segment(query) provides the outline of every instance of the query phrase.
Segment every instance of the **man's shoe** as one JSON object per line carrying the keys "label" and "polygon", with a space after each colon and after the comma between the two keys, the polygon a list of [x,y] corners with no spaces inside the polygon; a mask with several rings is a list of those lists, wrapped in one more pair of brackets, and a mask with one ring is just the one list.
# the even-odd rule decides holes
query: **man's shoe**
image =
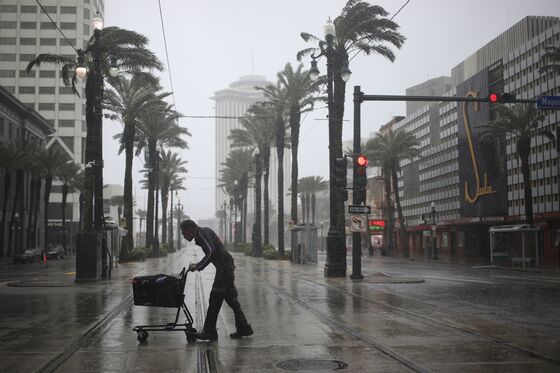
{"label": "man's shoe", "polygon": [[196,338],[199,340],[203,340],[214,341],[218,339],[218,335],[216,330],[212,331],[204,331],[204,330],[201,332],[196,334]]}
{"label": "man's shoe", "polygon": [[246,328],[242,329],[230,334],[230,338],[234,339],[238,339],[244,336],[249,336],[253,335],[253,331],[250,325],[249,324]]}

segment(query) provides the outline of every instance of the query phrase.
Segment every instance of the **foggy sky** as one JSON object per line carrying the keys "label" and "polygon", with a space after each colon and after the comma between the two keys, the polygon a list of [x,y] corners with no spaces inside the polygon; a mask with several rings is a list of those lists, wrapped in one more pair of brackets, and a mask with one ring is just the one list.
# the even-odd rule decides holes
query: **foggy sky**
{"label": "foggy sky", "polygon": [[[274,82],[277,74],[288,62],[297,67],[296,52],[313,45],[303,41],[299,35],[302,30],[322,37],[323,26],[328,17],[336,18],[347,1],[321,0],[161,0],[165,30],[177,110],[188,116],[214,116],[214,103],[210,98],[215,91],[225,88],[242,75],[259,74]],[[365,94],[405,94],[405,89],[431,78],[449,74],[452,68],[525,16],[560,16],[560,0],[473,0],[467,1],[445,0],[412,0],[393,20],[401,26],[399,30],[407,39],[403,47],[395,52],[397,60],[393,63],[378,55],[367,56],[359,55],[350,62],[352,77],[347,86],[343,141],[352,138],[352,93],[354,85],[360,85]],[[188,161],[187,188],[180,196],[186,213],[197,219],[214,217],[214,148],[215,120],[183,118],[179,123],[193,134],[188,140],[190,149],[181,152],[181,157]],[[167,67],[161,74],[164,90],[171,90],[157,0],[105,0],[105,26],[115,26],[140,32],[150,39],[149,46]],[[328,128],[326,118],[326,108],[305,115],[300,134],[299,168],[300,176],[328,176]],[[104,129],[104,182],[123,185],[124,156],[117,157],[118,144],[111,137],[122,130],[120,124],[106,121]],[[375,103],[367,102],[362,105],[362,137],[368,136],[396,115],[405,115],[405,103]],[[369,1],[381,6],[392,16],[407,0]],[[137,208],[145,208],[145,191],[135,186]],[[323,58],[318,65],[322,73],[326,73],[326,62]],[[136,171],[140,168],[142,161],[137,157],[134,162]],[[136,186],[140,177],[135,171],[133,176]],[[309,69],[309,58],[301,62]]]}

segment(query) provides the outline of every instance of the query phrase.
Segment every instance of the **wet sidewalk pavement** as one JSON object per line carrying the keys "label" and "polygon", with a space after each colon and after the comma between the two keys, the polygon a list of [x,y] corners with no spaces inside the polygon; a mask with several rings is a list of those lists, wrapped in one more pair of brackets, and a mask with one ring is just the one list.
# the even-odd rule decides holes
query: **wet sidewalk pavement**
{"label": "wet sidewalk pavement", "polygon": [[[118,266],[111,281],[58,287],[9,287],[0,282],[1,319],[0,324],[0,371],[19,372],[47,371],[68,372],[240,372],[329,371],[337,367],[348,372],[399,372],[403,371],[466,372],[558,371],[560,367],[560,320],[557,311],[560,307],[560,277],[499,270],[474,270],[465,266],[412,262],[405,259],[363,257],[363,280],[355,281],[348,278],[324,278],[322,264],[298,265],[285,261],[271,261],[235,254],[237,287],[241,304],[255,332],[254,336],[232,341],[228,334],[235,331],[232,311],[224,304],[218,322],[219,341],[188,343],[182,332],[151,332],[147,342],[140,345],[132,328],[138,324],[170,322],[175,318],[175,309],[136,306],[132,304],[130,278],[137,275],[161,273],[178,273],[182,267],[199,258],[201,251],[193,246],[164,258]],[[189,274],[185,288],[186,302],[195,319],[195,328],[201,329],[214,273],[213,265],[204,271]],[[44,276],[58,281],[70,272],[53,264],[52,271]]]}

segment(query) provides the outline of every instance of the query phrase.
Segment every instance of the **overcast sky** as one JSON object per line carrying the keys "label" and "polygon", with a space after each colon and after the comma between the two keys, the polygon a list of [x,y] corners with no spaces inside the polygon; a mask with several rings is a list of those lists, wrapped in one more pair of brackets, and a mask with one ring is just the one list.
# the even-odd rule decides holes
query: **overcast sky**
{"label": "overcast sky", "polygon": [[[178,111],[188,116],[214,116],[213,92],[224,88],[244,75],[253,74],[262,75],[274,82],[277,74],[287,62],[297,65],[296,52],[312,45],[304,42],[299,35],[302,30],[322,37],[324,21],[339,15],[346,1],[334,0],[161,0],[170,67],[167,63],[157,0],[105,0],[105,24],[141,32],[150,39],[150,47],[167,66],[161,75],[164,88],[170,92],[170,71]],[[348,83],[343,140],[350,140],[352,135],[352,93],[354,85],[360,85],[365,94],[405,94],[405,89],[431,78],[449,74],[452,68],[525,16],[536,15],[560,16],[560,0],[473,0],[467,1],[445,0],[411,0],[394,19],[400,26],[400,31],[407,39],[403,47],[395,52],[397,60],[393,63],[379,56],[358,56],[349,63],[353,74]],[[214,217],[214,146],[215,120],[184,118],[179,122],[193,134],[188,140],[190,149],[181,152],[181,157],[188,161],[187,188],[180,197],[187,214],[197,219]],[[328,178],[328,132],[325,109],[305,114],[301,131],[299,162],[300,177],[316,175]],[[105,183],[123,185],[124,157],[116,158],[118,146],[111,136],[121,130],[120,124],[107,122],[104,131]],[[369,103],[362,105],[362,136],[368,136],[394,116],[405,114],[405,103]],[[369,1],[383,7],[392,17],[407,0]],[[135,189],[138,208],[145,208],[145,194],[138,185]],[[319,69],[326,73],[325,60],[320,60]],[[142,162],[136,157],[134,168],[138,169]],[[137,185],[139,176],[135,171],[133,176]],[[301,62],[308,68],[309,58]]]}

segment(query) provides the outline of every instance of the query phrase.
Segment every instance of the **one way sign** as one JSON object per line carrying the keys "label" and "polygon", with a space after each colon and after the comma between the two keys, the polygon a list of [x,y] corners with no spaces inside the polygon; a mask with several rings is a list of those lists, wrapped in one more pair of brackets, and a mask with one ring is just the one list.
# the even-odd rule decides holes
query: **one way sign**
{"label": "one way sign", "polygon": [[348,208],[348,213],[353,214],[369,214],[371,210],[370,207],[371,206],[353,205],[349,205]]}

